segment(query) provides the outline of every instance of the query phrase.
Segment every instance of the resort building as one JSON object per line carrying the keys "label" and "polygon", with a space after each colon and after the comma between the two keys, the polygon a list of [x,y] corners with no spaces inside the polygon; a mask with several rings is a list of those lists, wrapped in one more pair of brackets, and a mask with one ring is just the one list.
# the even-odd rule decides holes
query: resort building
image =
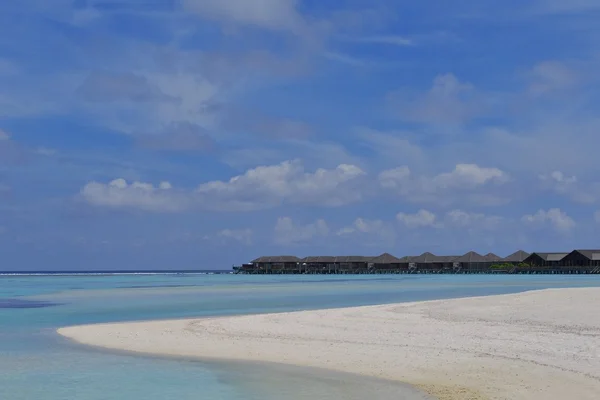
{"label": "resort building", "polygon": [[459,256],[438,256],[429,252],[426,252],[416,257],[408,256],[402,259],[407,265],[409,271],[414,272],[420,272],[427,273],[433,271],[437,271],[441,270],[446,271],[453,271],[458,266],[453,262]]}
{"label": "resort building", "polygon": [[515,264],[522,263],[531,255],[523,250],[519,250],[514,253],[500,260],[506,263],[510,263]]}
{"label": "resort building", "polygon": [[243,264],[239,269],[244,272],[268,274],[287,273],[299,273],[298,266],[299,258],[295,256],[264,256],[256,259],[247,264]]}
{"label": "resort building", "polygon": [[369,262],[369,269],[375,271],[373,272],[379,273],[400,270],[408,270],[408,265],[400,259],[388,253],[385,253],[377,257],[372,258]]}
{"label": "resort building", "polygon": [[588,266],[595,267],[596,272],[600,267],[600,250],[574,250],[562,259],[562,264],[567,267],[586,267]]}
{"label": "resort building", "polygon": [[479,271],[487,269],[491,267],[491,265],[496,263],[498,261],[493,261],[489,259],[485,256],[483,256],[474,251],[470,251],[464,255],[459,257],[454,260],[455,263],[457,263],[460,269],[465,269],[468,271]]}
{"label": "resort building", "polygon": [[562,260],[570,253],[548,253],[534,252],[528,257],[523,262],[532,266],[545,267],[555,267],[562,266]]}
{"label": "resort building", "polygon": [[362,271],[368,269],[368,264],[372,257],[358,256],[309,256],[298,261],[303,271],[321,271],[321,273],[352,273],[355,271]]}
{"label": "resort building", "polygon": [[551,253],[534,252],[530,254],[521,249],[504,258],[500,257],[493,253],[482,255],[472,250],[461,256],[439,256],[429,252],[416,256],[407,256],[400,258],[388,253],[384,253],[378,256],[310,256],[302,258],[294,256],[264,256],[238,267],[234,267],[235,273],[262,274],[376,274],[393,273],[402,274],[415,273],[419,274],[440,273],[600,273],[600,250],[575,250],[571,252]]}
{"label": "resort building", "polygon": [[484,256],[487,260],[493,262],[502,261],[502,258],[493,253],[489,253]]}

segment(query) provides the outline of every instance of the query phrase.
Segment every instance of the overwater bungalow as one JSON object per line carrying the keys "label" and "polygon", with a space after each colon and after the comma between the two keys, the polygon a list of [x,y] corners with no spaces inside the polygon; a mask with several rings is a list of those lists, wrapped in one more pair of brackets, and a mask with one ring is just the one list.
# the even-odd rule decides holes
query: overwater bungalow
{"label": "overwater bungalow", "polygon": [[502,261],[502,257],[490,252],[484,256],[487,260],[496,263]]}
{"label": "overwater bungalow", "polygon": [[385,253],[373,258],[369,261],[369,269],[375,273],[379,273],[394,272],[399,273],[403,271],[408,271],[408,264],[401,261],[402,260],[388,253]]}
{"label": "overwater bungalow", "polygon": [[335,263],[336,257],[334,256],[309,256],[301,259],[299,263],[300,263],[300,268],[303,273],[315,273],[328,274],[337,273],[337,264]]}
{"label": "overwater bungalow", "polygon": [[506,257],[501,260],[502,262],[511,264],[516,265],[517,265],[524,262],[530,255],[530,253],[528,253],[522,250],[519,250]]}
{"label": "overwater bungalow", "polygon": [[532,266],[539,267],[558,267],[563,265],[562,261],[569,253],[564,252],[556,253],[534,252],[527,257],[522,263]]}
{"label": "overwater bungalow", "polygon": [[368,264],[373,257],[367,256],[337,256],[336,259],[336,263],[338,263],[341,271],[344,273],[350,273],[359,271],[364,270],[368,268]]}
{"label": "overwater bungalow", "polygon": [[301,272],[298,269],[299,258],[295,256],[263,256],[251,261],[250,264],[254,266],[255,273],[272,274],[295,273]]}
{"label": "overwater bungalow", "polygon": [[563,258],[560,263],[566,268],[571,269],[574,267],[580,268],[584,268],[592,273],[600,273],[600,250],[574,250]]}
{"label": "overwater bungalow", "polygon": [[368,270],[368,264],[373,257],[359,256],[309,256],[299,260],[300,268],[305,273],[358,273]]}
{"label": "overwater bungalow", "polygon": [[407,256],[399,258],[387,252],[375,257],[365,256],[309,256],[301,259],[295,256],[263,256],[243,265],[234,267],[235,273],[256,274],[370,274],[393,273],[551,273],[600,273],[600,250],[575,250],[571,252],[551,253],[530,253],[520,250],[504,258],[500,257],[493,253],[489,253],[484,256],[474,251],[470,251],[462,256],[439,256],[429,252],[416,256]]}
{"label": "overwater bungalow", "polygon": [[494,262],[490,260],[485,256],[473,251],[471,251],[457,258],[452,262],[460,264],[461,271],[475,272],[483,271],[489,268]]}
{"label": "overwater bungalow", "polygon": [[416,257],[406,257],[402,260],[408,263],[409,270],[416,272],[422,272],[427,273],[449,271],[457,267],[454,261],[459,256],[438,256],[430,252],[426,252]]}

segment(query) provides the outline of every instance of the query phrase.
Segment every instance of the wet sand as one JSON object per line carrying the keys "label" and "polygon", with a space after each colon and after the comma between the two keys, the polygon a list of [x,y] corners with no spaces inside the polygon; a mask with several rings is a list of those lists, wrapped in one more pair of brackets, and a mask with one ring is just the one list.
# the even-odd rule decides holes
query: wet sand
{"label": "wet sand", "polygon": [[257,398],[263,400],[278,400],[282,399],[291,400],[400,400],[436,400],[415,387],[400,382],[378,379],[367,376],[308,367],[302,367],[261,362],[209,362],[203,361],[204,365],[210,366],[213,371],[226,372],[228,376],[220,378],[244,393],[245,398]]}
{"label": "wet sand", "polygon": [[307,367],[314,367],[413,384],[441,400],[473,399],[548,400],[571,398],[581,400],[597,400],[600,394],[600,288],[584,289],[553,289],[509,295],[300,312],[230,317],[91,325],[58,329],[59,333],[80,343],[112,349],[166,356],[222,360],[264,361]]}

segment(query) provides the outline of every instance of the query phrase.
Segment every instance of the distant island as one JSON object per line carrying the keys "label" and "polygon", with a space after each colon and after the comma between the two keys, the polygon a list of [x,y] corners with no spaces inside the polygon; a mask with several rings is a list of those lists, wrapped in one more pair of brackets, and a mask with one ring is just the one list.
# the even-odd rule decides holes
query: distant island
{"label": "distant island", "polygon": [[530,253],[520,250],[503,258],[491,253],[484,255],[472,251],[460,256],[440,256],[427,252],[417,256],[407,256],[399,258],[387,253],[376,256],[310,256],[302,258],[294,256],[263,256],[242,265],[232,267],[236,274],[485,274],[493,273],[516,274],[600,274],[600,250],[574,250],[570,252],[536,252]]}

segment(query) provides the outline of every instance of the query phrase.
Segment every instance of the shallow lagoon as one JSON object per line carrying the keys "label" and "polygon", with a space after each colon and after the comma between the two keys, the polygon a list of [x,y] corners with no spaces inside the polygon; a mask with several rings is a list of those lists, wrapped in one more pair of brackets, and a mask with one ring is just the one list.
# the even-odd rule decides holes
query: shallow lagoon
{"label": "shallow lagoon", "polygon": [[363,305],[521,292],[526,290],[559,287],[600,286],[600,276],[531,275],[523,276],[499,275],[372,276],[253,276],[184,274],[180,275],[89,275],[67,276],[0,276],[0,399],[64,399],[75,398],[83,400],[116,399],[220,399],[227,400],[250,399],[359,399],[368,396],[374,399],[401,398],[399,394],[404,392],[406,400],[416,398],[413,392],[399,385],[337,374],[264,365],[210,363],[160,359],[110,353],[73,344],[59,337],[54,330],[60,326],[101,322],[258,313]]}

